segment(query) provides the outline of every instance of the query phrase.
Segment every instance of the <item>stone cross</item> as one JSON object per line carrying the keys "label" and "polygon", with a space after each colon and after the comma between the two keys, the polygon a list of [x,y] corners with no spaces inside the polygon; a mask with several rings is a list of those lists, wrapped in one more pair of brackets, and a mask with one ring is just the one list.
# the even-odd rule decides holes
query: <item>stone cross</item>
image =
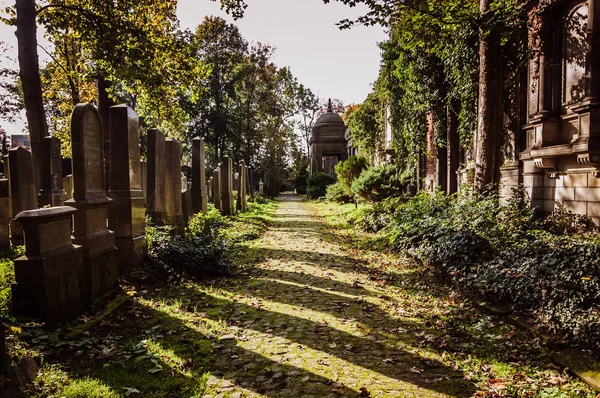
{"label": "stone cross", "polygon": [[142,176],[140,159],[139,136],[139,123],[137,113],[126,105],[119,105],[110,107],[110,185],[109,196],[112,200],[108,213],[108,227],[115,232],[115,242],[118,249],[119,265],[121,274],[131,267],[138,267],[142,262],[147,250],[145,235],[145,207],[142,188]]}
{"label": "stone cross", "polygon": [[194,213],[198,213],[201,212],[205,214],[207,213],[208,200],[206,184],[205,157],[204,139],[197,137],[192,140],[192,184],[191,191]]}
{"label": "stone cross", "polygon": [[222,157],[221,172],[221,179],[220,183],[221,189],[220,196],[221,194],[221,213],[224,215],[230,216],[234,215],[233,200],[233,176],[232,172],[233,170],[232,159],[227,156]]}
{"label": "stone cross", "polygon": [[164,183],[166,188],[165,204],[166,209],[167,223],[175,227],[178,233],[183,233],[185,228],[183,217],[181,194],[182,179],[181,178],[181,144],[176,140],[170,138],[165,140],[165,179]]}
{"label": "stone cross", "polygon": [[66,201],[66,205],[74,207],[77,211],[74,216],[73,231],[73,243],[83,246],[83,255],[85,278],[85,283],[82,290],[82,297],[84,306],[88,306],[92,299],[100,298],[106,293],[116,288],[118,284],[119,274],[119,269],[114,232],[107,228],[107,212],[111,201],[106,195],[105,186],[104,159],[104,151],[101,124],[98,112],[92,104],[77,104],[71,115],[71,128],[73,183],[73,198]]}
{"label": "stone cross", "polygon": [[147,214],[151,217],[152,221],[158,225],[163,225],[166,221],[167,214],[166,211],[166,181],[167,177],[165,174],[166,169],[165,158],[165,136],[156,129],[150,129],[148,132],[148,150],[147,157],[148,161],[147,180],[147,195],[146,199],[147,207]]}
{"label": "stone cross", "polygon": [[71,216],[77,211],[74,207],[58,206],[21,212],[14,218],[23,225],[25,237],[25,255],[17,258],[14,262],[16,284],[12,284],[12,299],[15,312],[40,319],[51,325],[70,320],[83,312],[82,290],[85,283],[85,274],[83,266],[83,250],[81,246],[73,245],[71,239]]}
{"label": "stone cross", "polygon": [[43,163],[44,165],[42,173],[41,188],[38,198],[40,207],[49,206],[61,206],[68,197],[64,189],[64,184],[62,174],[62,168],[61,147],[60,140],[56,137],[52,136],[44,137],[43,144]]}
{"label": "stone cross", "polygon": [[220,176],[221,172],[219,168],[218,168],[213,171],[213,199],[215,208],[219,211],[221,211],[222,206],[221,205],[221,187]]}
{"label": "stone cross", "polygon": [[[21,211],[35,209],[37,208],[37,196],[33,173],[33,165],[31,152],[23,147],[18,147],[9,150],[8,159],[9,157],[9,178],[12,207],[12,214],[17,214]],[[18,220],[14,220],[11,224],[11,236],[13,245],[23,245],[23,230]]]}

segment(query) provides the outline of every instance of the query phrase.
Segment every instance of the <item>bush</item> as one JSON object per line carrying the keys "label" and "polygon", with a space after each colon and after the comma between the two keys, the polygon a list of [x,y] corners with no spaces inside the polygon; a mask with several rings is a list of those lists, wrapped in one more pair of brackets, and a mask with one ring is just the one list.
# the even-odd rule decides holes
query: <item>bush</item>
{"label": "bush", "polygon": [[375,202],[391,197],[399,196],[406,192],[407,187],[410,181],[410,173],[407,169],[403,172],[395,165],[386,165],[384,166],[374,167],[363,171],[357,179],[352,183],[351,190],[363,199],[368,201]]}
{"label": "bush", "polygon": [[306,194],[307,188],[307,186],[306,185],[303,185],[296,187],[295,192],[302,195]]}
{"label": "bush", "polygon": [[353,196],[349,195],[346,189],[342,183],[338,181],[334,184],[327,186],[326,191],[326,196],[327,200],[339,203],[348,203],[353,202]]}
{"label": "bush", "polygon": [[353,182],[359,177],[362,172],[368,168],[368,164],[366,158],[359,156],[352,156],[347,159],[338,163],[335,167],[335,171],[339,182],[348,196],[353,196],[351,188]]}
{"label": "bush", "polygon": [[173,234],[171,227],[148,227],[146,231],[148,246],[148,257],[150,265],[165,275],[182,274],[197,277],[216,276],[227,274],[230,269],[229,253],[231,249],[231,245],[222,232],[228,221],[214,208],[210,208],[208,214],[198,214],[190,221],[188,227],[183,235]]}
{"label": "bush", "polygon": [[310,199],[314,199],[325,195],[327,186],[332,184],[336,182],[335,178],[328,174],[323,172],[313,174],[308,178],[307,183],[307,187],[306,194]]}

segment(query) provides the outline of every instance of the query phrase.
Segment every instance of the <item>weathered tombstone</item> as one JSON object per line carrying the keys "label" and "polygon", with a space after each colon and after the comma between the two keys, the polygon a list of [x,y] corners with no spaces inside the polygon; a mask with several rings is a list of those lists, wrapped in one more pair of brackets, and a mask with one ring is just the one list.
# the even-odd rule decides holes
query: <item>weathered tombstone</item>
{"label": "weathered tombstone", "polygon": [[[17,214],[21,211],[35,209],[37,208],[37,197],[33,173],[33,165],[31,152],[23,147],[18,147],[9,150],[9,166],[10,178],[9,176],[12,207],[12,214]],[[18,220],[14,220],[11,224],[11,236],[13,245],[23,245],[23,230]]]}
{"label": "weathered tombstone", "polygon": [[241,160],[239,167],[239,185],[237,201],[238,209],[241,213],[246,211],[246,171],[245,161]]}
{"label": "weathered tombstone", "polygon": [[43,143],[43,165],[41,185],[41,189],[38,196],[39,207],[50,206],[60,206],[67,199],[62,175],[62,169],[61,146],[60,141],[57,137],[49,136],[44,138]]}
{"label": "weathered tombstone", "polygon": [[126,105],[118,105],[110,108],[110,185],[109,196],[112,200],[108,212],[108,227],[115,233],[115,243],[118,250],[119,267],[121,274],[131,267],[138,267],[141,263],[146,252],[145,225],[145,208],[142,187],[142,176],[140,164],[139,131],[139,123],[137,114]]}
{"label": "weathered tombstone", "polygon": [[23,225],[25,237],[25,254],[14,261],[16,283],[12,285],[13,308],[16,313],[41,319],[51,325],[70,320],[83,312],[82,288],[85,283],[83,260],[83,250],[81,246],[73,245],[71,239],[71,217],[77,210],[66,205],[20,212],[15,218]]}
{"label": "weathered tombstone", "polygon": [[158,225],[163,225],[166,221],[167,216],[166,205],[166,179],[168,179],[166,174],[165,143],[165,136],[156,129],[150,129],[148,132],[148,152],[147,197],[147,214],[151,217],[152,221]]}
{"label": "weathered tombstone", "polygon": [[141,176],[142,176],[141,180],[142,184],[142,190],[144,201],[144,203],[146,203],[147,195],[147,162],[142,160],[140,163]]}
{"label": "weathered tombstone", "polygon": [[218,168],[213,171],[213,196],[214,204],[215,208],[219,211],[221,211],[221,188],[220,175],[221,173],[219,168]]}
{"label": "weathered tombstone", "polygon": [[11,200],[10,196],[9,183],[8,179],[0,179],[0,248],[10,248],[10,240],[9,227],[11,215]]}
{"label": "weathered tombstone", "polygon": [[187,225],[194,215],[192,200],[192,194],[190,189],[181,192],[182,207],[184,223]]}
{"label": "weathered tombstone", "polygon": [[182,183],[181,174],[181,145],[177,140],[171,139],[165,139],[165,171],[163,184],[166,188],[165,204],[166,210],[166,222],[176,228],[177,232],[183,233],[185,228],[183,217],[181,195],[181,187]]}
{"label": "weathered tombstone", "polygon": [[119,269],[114,232],[107,228],[107,213],[111,200],[106,196],[105,182],[102,129],[98,113],[93,104],[78,104],[74,109],[71,116],[71,131],[73,174],[73,198],[66,201],[66,205],[76,208],[73,225],[73,243],[83,247],[83,254],[85,278],[85,283],[82,289],[82,297],[84,306],[89,305],[90,300],[99,298],[109,291],[117,287],[119,276]]}
{"label": "weathered tombstone", "polygon": [[208,182],[208,196],[213,202],[214,204],[214,194],[213,183],[214,185],[213,177],[210,177],[209,181]]}
{"label": "weathered tombstone", "polygon": [[66,196],[67,200],[73,197],[73,178],[72,174],[70,174],[63,178]]}
{"label": "weathered tombstone", "polygon": [[240,190],[240,181],[241,177],[239,173],[240,172],[237,172],[233,174],[233,190],[239,192]]}
{"label": "weathered tombstone", "polygon": [[253,175],[252,168],[249,166],[247,166],[247,194],[252,195],[254,192],[253,179]]}
{"label": "weathered tombstone", "polygon": [[263,179],[259,180],[259,195],[262,197],[264,197],[264,184],[262,180]]}
{"label": "weathered tombstone", "polygon": [[192,182],[191,191],[194,213],[203,212],[205,215],[207,211],[208,201],[207,190],[206,185],[205,156],[204,139],[197,137],[192,140]]}
{"label": "weathered tombstone", "polygon": [[233,198],[232,189],[233,191],[232,159],[226,156],[222,157],[221,172],[220,177],[221,179],[220,184],[221,190],[220,194],[221,198],[221,214],[230,216],[234,214],[233,203]]}

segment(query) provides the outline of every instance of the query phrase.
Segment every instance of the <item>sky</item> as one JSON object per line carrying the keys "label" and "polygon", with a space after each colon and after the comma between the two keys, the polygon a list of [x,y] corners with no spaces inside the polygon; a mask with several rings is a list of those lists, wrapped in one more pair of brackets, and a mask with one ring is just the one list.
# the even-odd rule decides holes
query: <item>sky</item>
{"label": "sky", "polygon": [[[322,98],[337,98],[346,103],[361,103],[371,90],[371,85],[379,75],[380,51],[377,43],[385,40],[386,36],[383,28],[358,26],[348,30],[339,30],[335,23],[347,17],[351,19],[364,14],[367,9],[359,7],[352,8],[336,2],[324,4],[322,0],[247,0],[248,7],[243,19],[235,21],[220,10],[220,3],[207,0],[179,0],[178,17],[182,28],[195,29],[207,15],[218,15],[238,26],[243,36],[250,42],[259,42],[270,45],[276,48],[274,60],[279,67],[288,66],[299,81]],[[3,54],[14,60],[8,64],[16,67],[16,40],[13,28],[0,24],[0,39],[7,44],[8,50]],[[20,133],[24,128],[24,122],[12,125],[0,120],[0,125],[10,133]],[[15,0],[0,0],[0,7],[11,6]],[[43,38],[43,31],[38,30],[39,43],[45,47],[47,43]],[[39,54],[42,65],[47,57],[41,49]],[[0,57],[0,62],[7,63],[6,57]]]}

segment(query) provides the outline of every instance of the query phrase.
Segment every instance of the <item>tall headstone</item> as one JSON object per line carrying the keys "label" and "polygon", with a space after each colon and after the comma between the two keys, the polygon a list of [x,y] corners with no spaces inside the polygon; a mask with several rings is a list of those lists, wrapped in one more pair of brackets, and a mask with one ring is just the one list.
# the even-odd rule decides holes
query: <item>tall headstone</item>
{"label": "tall headstone", "polygon": [[121,273],[132,267],[139,267],[146,253],[145,225],[145,207],[142,188],[142,176],[140,160],[139,135],[139,123],[137,113],[126,105],[118,105],[110,108],[110,185],[109,196],[112,200],[108,213],[108,226],[115,234],[115,242],[118,249],[119,266]]}
{"label": "tall headstone", "polygon": [[40,207],[49,206],[59,206],[63,204],[67,198],[62,175],[62,168],[61,147],[60,140],[56,137],[52,136],[44,137],[43,144],[43,168],[42,173],[41,188],[38,199]]}
{"label": "tall headstone", "polygon": [[15,218],[23,225],[26,245],[25,254],[14,261],[16,284],[12,284],[12,294],[13,308],[16,313],[41,319],[51,325],[70,320],[83,312],[82,290],[85,284],[85,273],[83,265],[83,250],[81,246],[73,245],[71,239],[71,216],[76,212],[75,208],[64,206],[53,207],[20,212]]}
{"label": "tall headstone", "polygon": [[72,198],[73,194],[73,178],[72,174],[70,174],[63,178],[63,180],[66,194],[66,198],[68,199]]}
{"label": "tall headstone", "polygon": [[[10,178],[9,176],[10,185],[12,208],[12,214],[17,214],[22,211],[29,210],[37,208],[37,196],[33,173],[33,165],[31,152],[23,147],[18,147],[9,150],[9,168]],[[13,245],[21,245],[24,243],[22,226],[18,220],[14,220],[11,224],[11,236]]]}
{"label": "tall headstone", "polygon": [[147,162],[142,160],[141,162],[140,160],[141,181],[142,185],[142,190],[144,201],[144,203],[146,203],[147,195]]}
{"label": "tall headstone", "polygon": [[210,178],[207,185],[208,185],[208,196],[214,204],[214,196],[213,183],[214,185],[213,177],[210,177]]}
{"label": "tall headstone", "polygon": [[221,192],[220,191],[221,199],[221,214],[230,216],[234,214],[233,201],[233,170],[232,159],[226,156],[222,158],[220,178]]}
{"label": "tall headstone", "polygon": [[238,202],[238,208],[240,212],[246,212],[247,205],[246,202],[247,198],[246,197],[246,189],[247,185],[246,182],[247,172],[244,159],[239,164],[239,179]]}
{"label": "tall headstone", "polygon": [[179,233],[183,233],[185,226],[183,216],[181,194],[182,179],[181,178],[181,145],[177,140],[171,139],[165,139],[165,177],[164,184],[166,188],[165,204],[166,204],[166,222],[174,227]]}
{"label": "tall headstone", "polygon": [[73,198],[66,201],[66,205],[76,208],[73,225],[73,243],[83,247],[83,255],[85,278],[85,283],[82,290],[82,295],[84,306],[89,305],[90,300],[102,297],[107,292],[117,287],[119,276],[119,269],[114,232],[107,228],[107,212],[111,201],[106,195],[105,184],[103,139],[100,120],[97,109],[91,104],[78,104],[74,109],[71,116],[71,132],[73,175]]}
{"label": "tall headstone", "polygon": [[213,196],[214,204],[215,208],[219,211],[221,211],[222,206],[221,205],[221,180],[220,178],[221,172],[219,168],[218,168],[213,171]]}
{"label": "tall headstone", "polygon": [[263,179],[259,180],[259,195],[262,197],[264,197],[264,184],[262,180]]}
{"label": "tall headstone", "polygon": [[153,222],[159,225],[163,225],[166,221],[167,216],[166,207],[166,181],[167,177],[165,173],[166,170],[165,165],[165,136],[156,129],[150,129],[148,132],[148,152],[147,157],[148,161],[147,178],[147,195],[146,199],[147,207],[147,212]]}
{"label": "tall headstone", "polygon": [[11,216],[11,202],[9,184],[9,179],[0,179],[0,248],[10,248],[10,240],[9,227]]}
{"label": "tall headstone", "polygon": [[204,139],[197,137],[192,140],[192,182],[191,191],[194,213],[202,212],[206,215],[208,203],[208,197],[206,183],[205,156]]}

